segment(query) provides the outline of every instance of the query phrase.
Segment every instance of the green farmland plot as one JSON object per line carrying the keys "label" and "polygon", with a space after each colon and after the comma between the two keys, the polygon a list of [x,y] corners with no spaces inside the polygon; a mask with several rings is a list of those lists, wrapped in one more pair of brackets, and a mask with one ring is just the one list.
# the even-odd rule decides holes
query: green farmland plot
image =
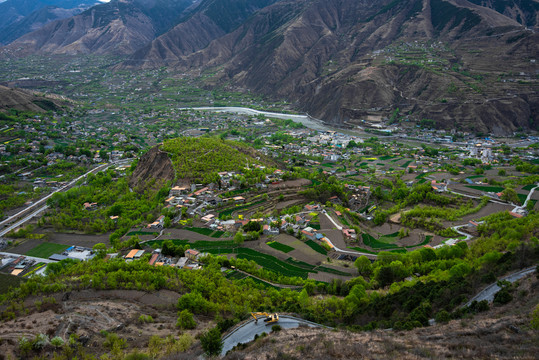
{"label": "green farmland plot", "polygon": [[280,243],[276,241],[271,241],[265,244],[277,250],[287,253],[294,250],[294,248],[290,246]]}
{"label": "green farmland plot", "polygon": [[216,238],[218,238],[225,234],[224,233],[223,231],[208,229],[210,228],[190,227],[185,227],[185,229],[191,231],[204,235]]}
{"label": "green farmland plot", "polygon": [[400,165],[400,167],[405,168],[407,168],[410,164],[411,162],[412,164],[412,160],[409,160],[404,163]]}
{"label": "green farmland plot", "polygon": [[39,245],[28,251],[25,255],[47,259],[52,255],[57,253],[61,253],[71,246],[53,243],[43,243]]}
{"label": "green farmland plot", "polygon": [[379,241],[370,235],[365,233],[361,235],[363,236],[362,237],[364,244],[374,249],[392,249],[397,247],[397,246],[383,242]]}
{"label": "green farmland plot", "polygon": [[323,255],[327,255],[327,250],[319,244],[315,242],[312,240],[308,240],[304,243],[308,246],[315,251]]}
{"label": "green farmland plot", "polygon": [[237,257],[242,259],[253,260],[259,265],[268,270],[270,270],[283,275],[292,277],[295,276],[300,277],[304,279],[307,278],[309,272],[316,273],[316,271],[308,270],[282,261],[278,259],[273,256],[261,253],[251,249],[245,248],[239,248],[237,253]]}
{"label": "green farmland plot", "polygon": [[224,216],[226,216],[231,215],[234,211],[241,210],[260,204],[264,203],[265,201],[266,200],[262,200],[260,201],[259,201],[248,204],[241,206],[236,206],[229,209],[223,211],[218,214],[218,217],[221,218]]}
{"label": "green farmland plot", "polygon": [[503,187],[493,186],[485,186],[471,185],[467,185],[466,187],[477,190],[482,191],[488,192],[492,192],[496,193],[504,191],[504,189]]}
{"label": "green farmland plot", "polygon": [[396,233],[386,234],[388,235],[383,235],[377,240],[379,241],[388,244],[392,244],[396,241],[398,240],[398,232],[394,232]]}

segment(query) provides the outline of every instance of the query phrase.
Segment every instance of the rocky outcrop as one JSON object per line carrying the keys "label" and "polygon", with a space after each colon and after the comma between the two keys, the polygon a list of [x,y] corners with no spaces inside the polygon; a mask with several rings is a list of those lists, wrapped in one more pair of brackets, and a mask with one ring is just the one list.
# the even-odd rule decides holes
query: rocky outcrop
{"label": "rocky outcrop", "polygon": [[139,160],[130,180],[130,187],[132,188],[144,190],[148,184],[155,183],[161,185],[169,181],[174,180],[175,174],[173,166],[168,154],[160,150],[159,146],[155,146],[143,155]]}

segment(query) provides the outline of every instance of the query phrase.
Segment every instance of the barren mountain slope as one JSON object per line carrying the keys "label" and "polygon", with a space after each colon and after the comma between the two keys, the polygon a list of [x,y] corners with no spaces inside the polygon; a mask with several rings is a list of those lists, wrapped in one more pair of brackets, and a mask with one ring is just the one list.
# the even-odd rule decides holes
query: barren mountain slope
{"label": "barren mountain slope", "polygon": [[10,88],[0,85],[0,111],[5,111],[11,109],[20,111],[43,112],[50,110],[55,110],[61,106],[60,102],[49,98],[39,97],[29,92],[20,89]]}
{"label": "barren mountain slope", "polygon": [[169,28],[180,14],[192,3],[188,0],[176,0],[172,1],[158,0],[151,1],[135,0],[115,0],[96,6],[74,17],[50,23],[38,30],[25,35],[3,49],[4,54],[23,56],[33,54],[111,54],[120,55],[130,54],[152,40],[158,35]]}
{"label": "barren mountain slope", "polygon": [[[397,107],[418,118],[434,119],[440,128],[456,123],[460,128],[482,132],[509,133],[521,128],[537,127],[537,95],[533,88],[535,81],[531,56],[538,52],[537,34],[525,29],[515,20],[493,9],[462,0],[364,1],[337,0],[317,1],[292,1],[282,0],[254,12],[252,16],[228,33],[213,23],[206,13],[199,13],[163,35],[122,64],[119,68],[153,67],[166,65],[181,71],[212,69],[214,76],[208,80],[208,86],[226,85],[233,89],[247,89],[295,102],[309,114],[335,124],[352,125],[371,113],[386,116]],[[524,83],[515,84],[519,79],[504,82],[501,76],[515,72],[526,79]],[[395,48],[410,47],[394,55]]]}

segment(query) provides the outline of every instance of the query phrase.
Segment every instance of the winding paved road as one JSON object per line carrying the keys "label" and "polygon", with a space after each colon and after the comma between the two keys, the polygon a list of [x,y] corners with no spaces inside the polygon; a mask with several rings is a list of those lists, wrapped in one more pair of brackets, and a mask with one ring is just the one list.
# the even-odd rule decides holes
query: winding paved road
{"label": "winding paved road", "polygon": [[[478,301],[486,300],[490,303],[494,301],[494,296],[500,289],[496,282],[488,286],[467,302],[464,306],[468,306],[474,301]],[[512,283],[534,272],[537,267],[533,266],[505,276],[498,280],[504,281],[508,281]]]}
{"label": "winding paved road", "polygon": [[[255,324],[254,318],[240,325],[227,334],[223,338],[223,349],[221,355],[224,355],[235,346],[241,343],[247,343],[253,340],[256,334],[260,335],[264,332],[269,333],[273,324],[268,324],[264,322],[262,317]],[[325,327],[325,326],[302,319],[286,315],[279,315],[279,320],[277,324],[284,329],[296,328],[302,325],[312,327]]]}

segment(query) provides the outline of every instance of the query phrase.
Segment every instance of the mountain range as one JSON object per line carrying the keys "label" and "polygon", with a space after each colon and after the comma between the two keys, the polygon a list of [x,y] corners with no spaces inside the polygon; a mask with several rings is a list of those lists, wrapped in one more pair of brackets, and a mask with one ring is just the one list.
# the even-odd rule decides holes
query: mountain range
{"label": "mountain range", "polygon": [[8,0],[0,3],[0,44],[7,44],[22,36],[27,33],[37,30],[48,23],[60,19],[68,18],[78,14],[87,9],[95,5],[100,4],[100,2],[95,0]]}
{"label": "mountain range", "polygon": [[467,129],[478,132],[507,133],[539,126],[536,55],[538,51],[539,0],[202,0],[198,1],[132,0],[114,0],[109,3],[98,5],[70,18],[56,21],[21,37],[3,49],[2,53],[19,56],[33,54],[104,54],[127,55],[127,59],[116,66],[116,70],[167,67],[172,70],[196,74],[206,70],[213,75],[206,80],[207,87],[219,86],[241,91],[252,91],[278,99],[286,99],[313,116],[340,126],[360,126],[363,119],[379,119],[395,114],[395,121],[406,121],[411,118],[433,120],[437,127]]}

